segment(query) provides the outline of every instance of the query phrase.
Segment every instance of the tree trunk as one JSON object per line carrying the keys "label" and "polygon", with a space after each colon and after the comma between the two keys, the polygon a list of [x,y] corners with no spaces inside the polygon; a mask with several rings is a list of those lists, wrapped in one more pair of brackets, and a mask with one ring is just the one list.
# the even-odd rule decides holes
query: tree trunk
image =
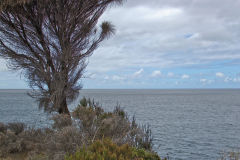
{"label": "tree trunk", "polygon": [[70,115],[70,113],[68,109],[66,98],[63,98],[58,111],[60,115],[61,114],[65,114]]}

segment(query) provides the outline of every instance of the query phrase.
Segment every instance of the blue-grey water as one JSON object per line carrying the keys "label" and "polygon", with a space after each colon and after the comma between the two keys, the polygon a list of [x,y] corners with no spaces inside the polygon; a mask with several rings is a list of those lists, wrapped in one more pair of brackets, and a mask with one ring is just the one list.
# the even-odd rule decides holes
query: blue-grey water
{"label": "blue-grey water", "polygon": [[[154,140],[154,150],[163,156],[167,155],[174,160],[214,160],[218,159],[222,151],[230,151],[240,149],[240,90],[235,89],[223,90],[217,89],[215,90],[85,90],[81,91],[79,98],[83,96],[93,98],[101,104],[107,110],[112,110],[118,102],[127,112],[130,116],[135,115],[139,123],[150,124],[153,132]],[[44,113],[39,111],[37,105],[34,100],[26,95],[26,90],[0,90],[0,122],[7,122],[21,121],[30,125],[43,127],[49,124],[48,116]],[[78,100],[71,105],[71,110],[77,105]]]}

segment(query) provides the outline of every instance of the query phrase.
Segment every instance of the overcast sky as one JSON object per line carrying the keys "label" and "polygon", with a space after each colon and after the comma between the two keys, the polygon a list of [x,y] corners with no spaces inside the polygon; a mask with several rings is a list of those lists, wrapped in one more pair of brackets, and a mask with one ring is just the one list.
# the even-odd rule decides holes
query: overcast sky
{"label": "overcast sky", "polygon": [[[187,88],[240,88],[240,38],[240,0],[129,0],[119,7],[113,7],[106,11],[101,20],[111,21],[115,25],[116,33],[113,37],[103,43],[89,60],[89,64],[85,72],[86,77],[82,81],[84,88]],[[14,73],[7,70],[4,60],[0,60],[0,88],[27,88],[27,84],[23,76],[21,77],[20,73]]]}

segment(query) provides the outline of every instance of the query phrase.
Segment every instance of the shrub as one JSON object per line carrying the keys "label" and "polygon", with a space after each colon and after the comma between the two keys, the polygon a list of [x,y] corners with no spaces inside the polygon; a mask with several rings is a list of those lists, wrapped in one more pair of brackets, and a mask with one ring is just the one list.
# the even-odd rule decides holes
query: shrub
{"label": "shrub", "polygon": [[24,153],[28,153],[36,151],[39,152],[45,151],[44,150],[48,147],[44,146],[46,138],[47,140],[48,138],[48,136],[51,135],[50,129],[34,129],[28,128],[30,129],[25,130],[19,134],[15,134],[13,131],[9,130],[4,134],[2,133],[0,133],[0,158],[3,157],[5,157],[9,155],[14,155]]}
{"label": "shrub", "polygon": [[127,144],[126,144],[119,146],[114,143],[109,139],[106,139],[102,140],[98,140],[88,147],[84,147],[72,155],[66,155],[65,160],[114,160],[161,160],[159,156],[157,154],[149,152],[145,150],[132,147]]}
{"label": "shrub", "polygon": [[30,128],[26,130],[19,135],[18,134],[18,139],[23,139],[23,142],[25,146],[25,148],[24,152],[32,152],[37,151],[39,153],[43,152],[49,147],[45,145],[49,138],[55,132],[52,129],[48,128],[38,129]]}
{"label": "shrub", "polygon": [[23,150],[22,140],[17,138],[17,136],[14,132],[10,131],[6,131],[8,132],[6,134],[0,133],[0,157],[4,157],[9,153],[15,153],[19,152]]}
{"label": "shrub", "polygon": [[116,143],[120,145],[127,143],[132,146],[149,150],[153,149],[152,148],[152,137],[150,128],[146,126],[140,127],[136,122],[134,117],[131,121],[128,117],[126,113],[119,105],[115,108],[113,112],[106,112],[97,104],[95,102],[85,98],[83,98],[77,108],[73,112],[73,117],[78,120],[80,120],[78,124],[79,127],[86,137],[92,142],[96,139],[101,139],[104,137],[110,138]]}
{"label": "shrub", "polygon": [[8,123],[8,124],[7,128],[13,132],[17,135],[24,131],[25,125],[24,123]]}
{"label": "shrub", "polygon": [[120,106],[121,105],[117,105],[114,110],[113,113],[114,113],[122,117],[123,118],[125,118],[127,116],[125,112]]}
{"label": "shrub", "polygon": [[60,114],[56,115],[51,118],[54,122],[52,126],[54,128],[52,129],[57,129],[59,130],[65,127],[73,125],[72,124],[72,120],[70,115],[65,114],[59,115]]}
{"label": "shrub", "polygon": [[80,105],[84,107],[87,107],[87,100],[84,96],[80,101]]}
{"label": "shrub", "polygon": [[225,152],[221,154],[221,156],[220,160],[240,160],[240,152],[238,151],[233,151],[229,152]]}
{"label": "shrub", "polygon": [[7,130],[7,126],[5,124],[1,123],[0,124],[0,133],[5,133]]}
{"label": "shrub", "polygon": [[51,159],[55,159],[59,160],[63,159],[65,154],[68,153],[74,153],[77,149],[85,144],[82,137],[82,134],[78,128],[71,126],[67,126],[69,127],[66,127],[61,130],[57,131],[50,135],[48,137],[44,143],[45,151],[45,152],[49,157]]}

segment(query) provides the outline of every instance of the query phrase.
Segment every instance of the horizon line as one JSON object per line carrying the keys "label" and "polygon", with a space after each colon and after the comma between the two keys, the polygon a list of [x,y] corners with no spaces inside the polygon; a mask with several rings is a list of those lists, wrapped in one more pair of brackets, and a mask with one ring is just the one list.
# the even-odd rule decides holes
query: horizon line
{"label": "horizon line", "polygon": [[[239,88],[84,88],[79,90],[83,90],[195,90],[193,89],[198,90],[206,90],[210,89],[214,90],[215,89],[215,90],[222,89],[240,89],[240,88]],[[16,89],[12,88],[8,89],[9,88],[0,88],[0,90],[31,90],[33,89],[25,88],[14,88]]]}

